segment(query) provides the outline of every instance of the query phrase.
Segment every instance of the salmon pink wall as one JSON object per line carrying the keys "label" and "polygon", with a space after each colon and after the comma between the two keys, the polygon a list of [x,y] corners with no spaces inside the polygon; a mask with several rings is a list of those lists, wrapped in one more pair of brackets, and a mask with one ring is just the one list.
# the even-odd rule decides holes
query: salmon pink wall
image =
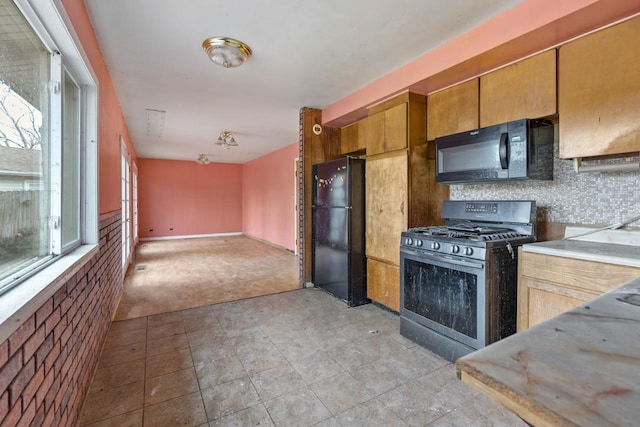
{"label": "salmon pink wall", "polygon": [[99,86],[98,100],[99,104],[99,119],[98,141],[99,163],[99,210],[101,214],[120,210],[120,135],[122,135],[127,145],[133,163],[136,163],[136,155],[108,69],[104,60],[91,23],[88,16],[83,0],[62,0],[63,5],[75,32],[80,40],[84,51],[98,80]]}
{"label": "salmon pink wall", "polygon": [[296,183],[294,171],[294,161],[299,153],[298,143],[294,144],[268,154],[243,165],[243,232],[248,235],[262,239],[293,251],[295,247],[295,235],[294,231],[295,221],[294,208],[295,210],[294,191]]}
{"label": "salmon pink wall", "polygon": [[187,236],[242,232],[242,165],[237,164],[215,163],[200,165],[192,161],[179,161],[139,158],[138,163],[138,187],[139,234],[141,238],[152,237]]}

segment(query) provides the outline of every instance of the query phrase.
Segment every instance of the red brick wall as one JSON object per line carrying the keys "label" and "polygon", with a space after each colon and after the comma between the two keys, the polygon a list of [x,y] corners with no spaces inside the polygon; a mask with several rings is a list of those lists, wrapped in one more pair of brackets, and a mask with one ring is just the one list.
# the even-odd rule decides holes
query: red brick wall
{"label": "red brick wall", "polygon": [[122,287],[120,214],[100,221],[100,253],[72,277],[6,340],[0,344],[0,426],[74,426],[78,421],[82,403],[88,390]]}

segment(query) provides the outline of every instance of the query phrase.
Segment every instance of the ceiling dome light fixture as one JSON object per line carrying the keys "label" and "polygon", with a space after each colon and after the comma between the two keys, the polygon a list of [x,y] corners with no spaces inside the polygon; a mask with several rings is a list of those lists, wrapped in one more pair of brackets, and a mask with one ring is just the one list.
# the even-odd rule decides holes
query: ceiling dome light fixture
{"label": "ceiling dome light fixture", "polygon": [[241,66],[252,54],[252,52],[248,45],[232,38],[216,36],[207,39],[203,41],[202,46],[204,50],[212,61],[213,62],[226,68],[231,68]]}
{"label": "ceiling dome light fixture", "polygon": [[216,144],[224,148],[228,148],[238,146],[238,144],[235,139],[229,131],[222,131],[219,136],[216,142]]}

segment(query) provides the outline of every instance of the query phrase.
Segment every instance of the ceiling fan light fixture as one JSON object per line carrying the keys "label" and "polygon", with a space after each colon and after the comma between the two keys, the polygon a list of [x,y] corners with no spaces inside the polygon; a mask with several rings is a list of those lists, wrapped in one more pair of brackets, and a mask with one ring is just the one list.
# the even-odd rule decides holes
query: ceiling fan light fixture
{"label": "ceiling fan light fixture", "polygon": [[210,161],[206,155],[204,154],[200,154],[196,161],[198,164],[202,165],[206,165],[210,163]]}
{"label": "ceiling fan light fixture", "polygon": [[216,36],[207,39],[203,41],[202,46],[212,62],[225,68],[231,68],[240,66],[252,55],[252,51],[249,46],[242,42],[232,38]]}

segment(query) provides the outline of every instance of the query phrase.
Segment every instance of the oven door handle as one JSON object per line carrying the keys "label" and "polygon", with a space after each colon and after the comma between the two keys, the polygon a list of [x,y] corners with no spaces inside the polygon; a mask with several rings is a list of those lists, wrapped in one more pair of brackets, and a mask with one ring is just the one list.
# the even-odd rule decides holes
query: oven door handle
{"label": "oven door handle", "polygon": [[411,255],[415,257],[421,258],[421,260],[431,260],[437,263],[446,263],[454,265],[459,265],[472,268],[476,268],[481,270],[484,269],[484,262],[474,262],[474,261],[462,258],[457,258],[453,259],[442,255],[438,255],[434,256],[427,253],[408,250],[403,248],[400,252],[405,254]]}

